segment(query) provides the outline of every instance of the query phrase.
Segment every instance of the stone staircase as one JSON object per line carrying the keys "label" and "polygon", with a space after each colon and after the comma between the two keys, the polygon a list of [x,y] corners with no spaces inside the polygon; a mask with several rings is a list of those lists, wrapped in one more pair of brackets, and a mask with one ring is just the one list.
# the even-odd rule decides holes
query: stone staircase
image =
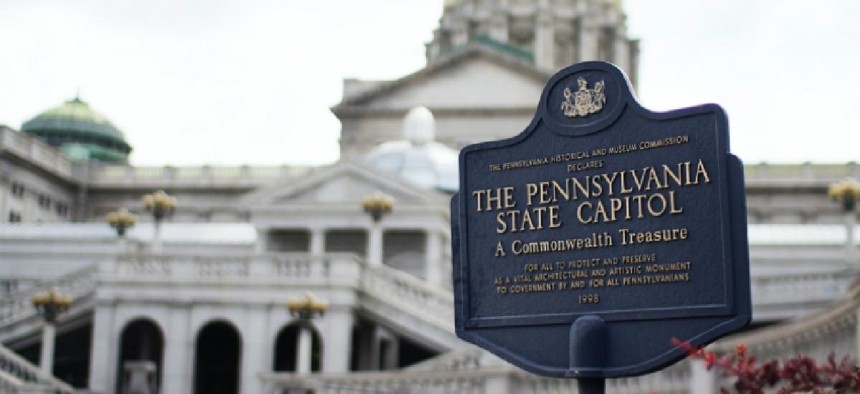
{"label": "stone staircase", "polygon": [[63,294],[71,296],[73,300],[73,304],[65,314],[63,320],[69,320],[92,311],[93,299],[96,287],[98,271],[97,264],[89,266],[54,279],[41,282],[34,286],[18,291],[0,299],[0,342],[4,342],[10,339],[31,334],[41,329],[43,323],[32,303],[33,296],[40,292],[55,288]]}
{"label": "stone staircase", "polygon": [[0,392],[10,394],[70,394],[75,393],[75,389],[63,382],[42,372],[39,368],[19,356],[14,352],[4,346],[0,345]]}
{"label": "stone staircase", "polygon": [[362,312],[414,338],[421,338],[435,348],[447,350],[462,348],[465,343],[454,334],[454,323],[453,296],[450,291],[431,285],[416,277],[385,266],[364,267],[360,284],[359,305]]}
{"label": "stone staircase", "polygon": [[[263,283],[280,286],[298,286],[309,283],[340,287],[356,292],[356,310],[382,324],[441,351],[450,351],[436,358],[401,371],[296,376],[288,374],[262,374],[264,385],[272,391],[299,388],[314,388],[318,393],[352,390],[359,392],[400,391],[413,385],[426,388],[426,392],[493,392],[494,384],[534,392],[575,392],[575,384],[568,381],[541,378],[519,371],[484,351],[465,344],[454,335],[453,312],[453,296],[449,290],[432,285],[418,278],[386,266],[370,266],[352,255],[311,256],[304,254],[247,254],[232,256],[131,253],[114,257],[94,256],[92,265],[68,274],[13,293],[0,300],[0,341],[37,334],[43,323],[30,302],[34,294],[54,287],[75,299],[73,306],[65,315],[67,320],[93,313],[98,282],[113,283],[120,286],[128,280],[190,284],[209,282],[252,287]],[[797,315],[797,310],[787,311],[786,306],[818,309],[845,293],[857,272],[850,269],[818,270],[804,272],[761,272],[752,278],[755,308],[758,312],[771,310],[782,319],[784,314]],[[73,389],[56,379],[44,374],[6,348],[0,346],[0,393],[71,393]],[[690,368],[686,363],[658,373],[637,378],[619,379],[609,383],[608,391],[614,393],[635,393],[656,390],[661,393],[685,393],[689,391]]]}
{"label": "stone staircase", "polygon": [[[4,339],[21,335],[30,335],[41,330],[43,323],[31,300],[35,294],[46,289],[55,288],[73,297],[74,303],[68,314],[73,316],[93,309],[91,301],[96,285],[96,266],[91,266],[86,268],[14,293],[0,300],[0,338]],[[58,379],[43,372],[39,368],[6,347],[0,344],[0,392],[12,394],[57,394],[74,393],[75,389]]]}

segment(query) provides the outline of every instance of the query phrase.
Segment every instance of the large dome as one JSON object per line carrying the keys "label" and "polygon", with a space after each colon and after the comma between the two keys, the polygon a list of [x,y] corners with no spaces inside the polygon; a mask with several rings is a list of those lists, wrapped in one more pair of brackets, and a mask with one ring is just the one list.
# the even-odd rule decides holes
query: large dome
{"label": "large dome", "polygon": [[459,182],[458,169],[458,152],[440,143],[433,141],[435,133],[435,121],[432,114],[427,108],[417,107],[410,110],[404,120],[404,140],[383,143],[364,156],[364,161],[380,171],[397,175],[417,185],[452,193],[457,191]]}
{"label": "large dome", "polygon": [[78,161],[94,160],[110,162],[127,162],[131,147],[125,140],[123,133],[106,118],[100,114],[92,110],[88,104],[76,97],[60,106],[41,113],[23,124],[21,128],[22,132],[40,137],[51,145],[59,147],[70,159]]}

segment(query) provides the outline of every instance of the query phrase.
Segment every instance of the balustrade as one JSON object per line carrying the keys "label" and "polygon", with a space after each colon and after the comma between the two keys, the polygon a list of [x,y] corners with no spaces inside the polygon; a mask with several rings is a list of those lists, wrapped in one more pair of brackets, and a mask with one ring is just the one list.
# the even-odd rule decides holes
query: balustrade
{"label": "balustrade", "polygon": [[350,269],[333,271],[333,266],[353,266],[358,264],[357,258],[349,255],[312,256],[305,254],[279,254],[257,255],[213,256],[156,254],[158,255],[132,254],[119,256],[113,264],[108,263],[103,266],[102,271],[107,277],[124,278],[134,278],[169,281],[173,278],[179,278],[205,281],[209,279],[256,279],[264,278],[287,279],[324,279],[339,275],[354,275]]}
{"label": "balustrade", "polygon": [[[536,376],[507,365],[460,369],[432,370],[405,369],[397,372],[369,372],[345,374],[321,374],[299,375],[288,373],[269,373],[260,375],[267,393],[283,393],[307,391],[318,394],[337,393],[379,393],[384,392],[411,393],[495,393],[501,387],[507,388],[505,392],[550,393],[577,393],[576,381],[569,379],[558,379]],[[653,392],[664,394],[688,394],[690,390],[690,370],[688,362],[684,361],[661,371],[643,376],[619,379],[611,379],[607,381],[607,394],[637,394]]]}
{"label": "balustrade", "polygon": [[110,166],[94,167],[89,180],[94,184],[127,184],[151,182],[163,183],[200,184],[255,184],[262,183],[285,177],[296,177],[304,175],[312,170],[308,167],[268,166],[234,166],[230,167],[222,166],[199,166],[177,167],[170,166],[150,167]]}
{"label": "balustrade", "polygon": [[402,307],[401,309],[416,313],[424,314],[426,318],[453,332],[453,294],[413,276],[388,267],[380,266],[366,266],[362,278],[362,290],[377,299]]}
{"label": "balustrade", "polygon": [[56,288],[62,293],[70,296],[76,300],[85,298],[93,293],[95,289],[97,276],[97,266],[90,266],[53,280],[41,282],[29,288],[11,294],[7,297],[0,299],[0,326],[5,326],[37,316],[37,312],[32,303],[32,299],[35,294],[46,289]]}
{"label": "balustrade", "polygon": [[74,393],[74,389],[67,384],[51,376],[45,374],[37,367],[0,344],[0,389],[5,393],[32,392],[24,390],[29,386],[39,385],[47,387],[50,391],[42,391],[46,393],[65,394],[70,394]]}
{"label": "balustrade", "polygon": [[72,166],[70,161],[54,148],[38,139],[38,138],[28,136],[6,129],[0,128],[0,150],[6,149],[11,151],[18,155],[44,166],[47,170],[52,171],[64,177],[70,177],[72,174]]}
{"label": "balustrade", "polygon": [[842,294],[844,294],[855,276],[854,271],[832,271],[830,272],[817,272],[795,273],[757,275],[752,277],[752,291],[754,303],[759,311],[769,305],[802,303],[814,303],[818,306],[833,301]]}

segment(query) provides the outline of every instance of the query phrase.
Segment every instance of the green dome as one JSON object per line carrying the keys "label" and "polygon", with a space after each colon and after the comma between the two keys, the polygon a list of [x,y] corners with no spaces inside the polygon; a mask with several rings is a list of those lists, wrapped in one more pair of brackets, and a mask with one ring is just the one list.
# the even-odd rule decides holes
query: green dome
{"label": "green dome", "polygon": [[77,161],[95,160],[110,162],[127,162],[128,156],[132,149],[130,145],[125,141],[123,133],[102,115],[92,110],[88,104],[76,97],[66,102],[61,106],[47,110],[26,122],[21,127],[22,132],[40,137],[48,143],[59,148],[71,159]]}

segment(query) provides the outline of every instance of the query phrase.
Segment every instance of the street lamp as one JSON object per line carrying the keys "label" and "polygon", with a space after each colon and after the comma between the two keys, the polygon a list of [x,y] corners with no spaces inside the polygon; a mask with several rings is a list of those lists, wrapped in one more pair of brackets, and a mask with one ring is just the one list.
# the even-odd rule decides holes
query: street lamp
{"label": "street lamp", "polygon": [[309,321],[316,317],[320,317],[328,310],[328,302],[318,297],[310,292],[308,292],[302,296],[289,299],[287,305],[291,315],[298,318],[300,322],[297,349],[298,349],[296,361],[296,372],[300,374],[308,374],[311,370],[312,335]]}
{"label": "street lamp", "polygon": [[854,228],[856,224],[855,209],[858,200],[860,200],[860,182],[852,178],[847,178],[843,180],[832,184],[828,188],[828,196],[833,200],[840,204],[845,215],[847,238],[846,246],[847,256],[849,263],[856,263],[856,250],[854,246]]}
{"label": "street lamp", "polygon": [[177,203],[176,198],[167,194],[164,190],[159,190],[151,194],[148,194],[143,197],[143,204],[146,210],[152,213],[154,224],[153,252],[161,252],[161,234],[160,227],[162,219],[171,216],[175,210]]}
{"label": "street lamp", "polygon": [[390,213],[393,209],[395,199],[377,190],[369,196],[361,200],[361,203],[364,211],[370,215],[374,222],[378,222],[384,215]]}
{"label": "street lamp", "polygon": [[32,297],[32,302],[34,306],[45,321],[45,326],[43,331],[40,361],[40,369],[48,375],[52,375],[53,358],[55,338],[55,325],[59,315],[67,310],[70,306],[72,302],[72,298],[61,293],[55,288],[47,292],[38,293]]}
{"label": "street lamp", "polygon": [[371,265],[382,265],[382,246],[383,242],[382,235],[382,230],[379,224],[382,217],[392,211],[396,200],[380,191],[376,191],[369,196],[361,200],[361,204],[365,212],[369,214],[372,220],[369,232],[368,243],[368,263]]}
{"label": "street lamp", "polygon": [[125,208],[121,208],[116,211],[111,212],[107,214],[106,219],[110,226],[116,230],[118,237],[123,238],[127,229],[133,227],[136,222],[136,215],[132,214]]}

